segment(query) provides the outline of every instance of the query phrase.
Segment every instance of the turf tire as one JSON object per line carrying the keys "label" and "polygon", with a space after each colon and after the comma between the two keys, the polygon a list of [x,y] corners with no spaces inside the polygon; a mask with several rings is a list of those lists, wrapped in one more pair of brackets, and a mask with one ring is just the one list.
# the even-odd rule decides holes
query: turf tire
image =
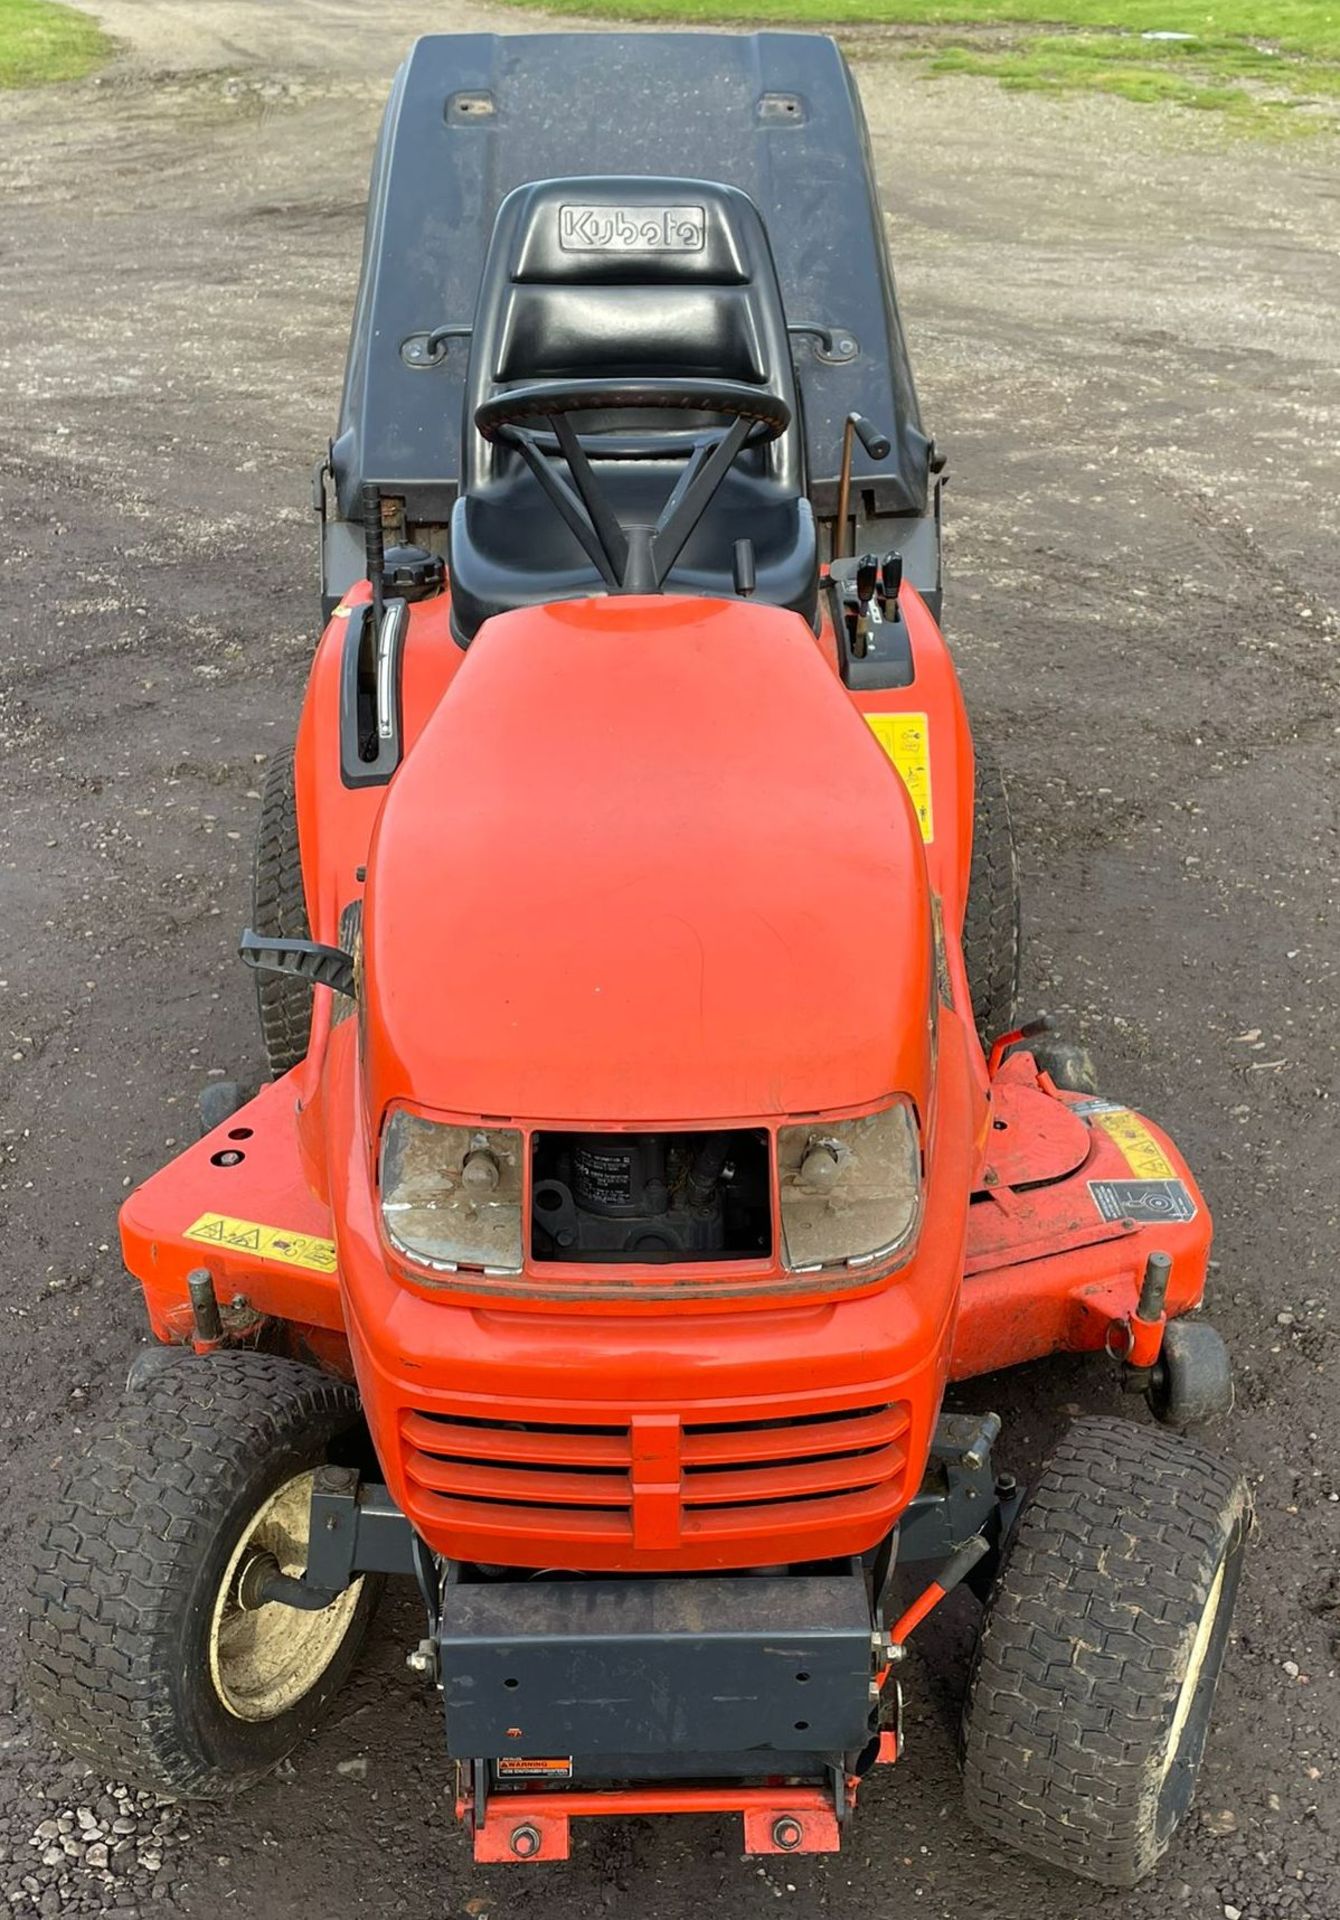
{"label": "turf tire", "polygon": [[106,1776],[174,1797],[217,1797],[250,1785],[285,1757],[310,1731],[357,1658],[382,1583],[367,1577],[335,1656],[310,1691],[273,1719],[239,1719],[226,1708],[210,1674],[209,1639],[214,1603],[232,1554],[252,1517],[281,1485],[327,1460],[331,1443],[360,1424],[358,1398],[346,1384],[277,1356],[238,1352],[186,1358],[152,1373],[119,1403],[108,1424],[89,1433],[40,1532],[26,1609],[25,1644],[27,1687],[32,1704],[63,1746],[92,1760]]}
{"label": "turf tire", "polygon": [[[256,932],[270,939],[311,938],[300,861],[292,749],[273,756],[266,770],[257,834],[253,872],[252,925]],[[294,976],[257,971],[255,977],[261,1034],[271,1074],[277,1079],[296,1065],[307,1055],[314,993],[311,984]]]}
{"label": "turf tire", "polygon": [[1250,1519],[1247,1485],[1231,1467],[1160,1429],[1111,1418],[1078,1421],[1063,1439],[1025,1501],[984,1615],[965,1700],[961,1742],[967,1811],[995,1840],[1109,1887],[1130,1887],[1154,1867],[1191,1802],[1228,1635]]}
{"label": "turf tire", "polygon": [[1016,1025],[1021,948],[1021,912],[1016,850],[1007,790],[999,764],[990,749],[978,743],[975,751],[974,823],[969,888],[963,930],[963,953],[975,1023],[984,1047]]}

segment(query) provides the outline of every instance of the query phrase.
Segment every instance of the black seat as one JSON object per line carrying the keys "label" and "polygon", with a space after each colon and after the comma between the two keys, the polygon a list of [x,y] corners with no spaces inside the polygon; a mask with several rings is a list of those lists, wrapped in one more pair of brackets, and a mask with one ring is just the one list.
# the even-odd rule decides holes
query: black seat
{"label": "black seat", "polygon": [[[453,616],[459,638],[468,641],[487,617],[508,609],[606,591],[606,583],[513,445],[484,438],[475,428],[476,408],[509,389],[546,380],[692,378],[741,382],[786,401],[792,424],[769,444],[746,444],[672,567],[664,586],[668,592],[725,597],[735,593],[734,546],[747,538],[755,550],[756,598],[815,617],[818,554],[803,465],[803,432],[777,275],[763,224],[749,196],[723,185],[664,178],[602,177],[546,181],[515,190],[500,206],[481,282],[466,388],[461,494],[452,513],[450,553]],[[629,411],[625,416],[606,414],[584,443],[603,491],[624,524],[653,524],[694,450],[694,432],[721,425],[710,413]]]}

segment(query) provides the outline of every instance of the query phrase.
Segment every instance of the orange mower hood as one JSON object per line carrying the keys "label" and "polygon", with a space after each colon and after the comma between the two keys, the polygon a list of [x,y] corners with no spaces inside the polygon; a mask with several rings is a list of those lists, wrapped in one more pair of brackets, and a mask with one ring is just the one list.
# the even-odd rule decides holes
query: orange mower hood
{"label": "orange mower hood", "polygon": [[902,783],[799,617],[770,607],[692,599],[615,597],[520,610],[489,620],[388,791],[369,856],[364,929],[365,1065],[371,1125],[398,1099],[454,1116],[619,1124],[691,1124],[864,1106],[903,1091],[926,1112],[933,957],[927,872],[917,824]]}

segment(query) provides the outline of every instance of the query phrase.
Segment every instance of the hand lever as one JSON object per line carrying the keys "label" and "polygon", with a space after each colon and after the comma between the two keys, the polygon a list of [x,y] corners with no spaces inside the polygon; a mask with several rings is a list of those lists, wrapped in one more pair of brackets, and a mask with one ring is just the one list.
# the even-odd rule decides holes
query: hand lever
{"label": "hand lever", "polygon": [[374,634],[379,631],[382,623],[385,567],[384,548],[384,528],[382,518],[380,488],[374,483],[364,483],[361,490],[361,500],[367,574],[371,588],[372,614]]}
{"label": "hand lever", "polygon": [[852,649],[855,657],[862,658],[867,654],[870,634],[874,626],[881,623],[882,616],[875,596],[880,574],[880,564],[877,556],[866,554],[858,561],[855,579],[856,616],[852,632]]}
{"label": "hand lever", "polygon": [[860,413],[852,412],[847,415],[843,431],[836,524],[834,531],[834,557],[844,557],[846,552],[853,444],[854,437],[859,438],[867,454],[874,460],[884,460],[891,450],[891,440]]}
{"label": "hand lever", "polygon": [[851,429],[860,440],[867,454],[874,460],[884,460],[891,450],[890,438],[859,413],[851,413],[848,418]]}
{"label": "hand lever", "polygon": [[735,593],[741,597],[749,597],[756,590],[756,556],[752,539],[742,538],[733,544],[733,570]]}

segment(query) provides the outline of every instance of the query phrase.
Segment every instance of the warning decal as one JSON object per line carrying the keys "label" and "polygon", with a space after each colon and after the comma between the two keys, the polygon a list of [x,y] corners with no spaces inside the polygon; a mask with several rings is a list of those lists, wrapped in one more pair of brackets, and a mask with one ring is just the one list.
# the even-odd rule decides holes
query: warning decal
{"label": "warning decal", "polygon": [[1198,1207],[1182,1180],[1171,1178],[1152,1180],[1102,1180],[1089,1182],[1089,1189],[1099,1213],[1105,1221],[1116,1222],[1125,1220],[1153,1224],[1185,1223],[1195,1218]]}
{"label": "warning decal", "polygon": [[1133,1176],[1140,1180],[1156,1181],[1174,1179],[1174,1167],[1144,1121],[1129,1109],[1115,1108],[1107,1111],[1090,1113],[1091,1124],[1106,1133],[1119,1148]]}
{"label": "warning decal", "polygon": [[549,1778],[571,1778],[573,1770],[572,1758],[544,1758],[525,1756],[504,1756],[495,1761],[498,1778],[544,1777]]}
{"label": "warning decal", "polygon": [[928,717],[923,713],[867,713],[864,717],[878,741],[902,778],[916,810],[924,843],[930,843],[934,836]]}
{"label": "warning decal", "polygon": [[328,1274],[336,1270],[335,1242],[317,1236],[289,1231],[215,1213],[206,1213],[185,1231],[185,1239],[220,1247],[224,1250]]}

